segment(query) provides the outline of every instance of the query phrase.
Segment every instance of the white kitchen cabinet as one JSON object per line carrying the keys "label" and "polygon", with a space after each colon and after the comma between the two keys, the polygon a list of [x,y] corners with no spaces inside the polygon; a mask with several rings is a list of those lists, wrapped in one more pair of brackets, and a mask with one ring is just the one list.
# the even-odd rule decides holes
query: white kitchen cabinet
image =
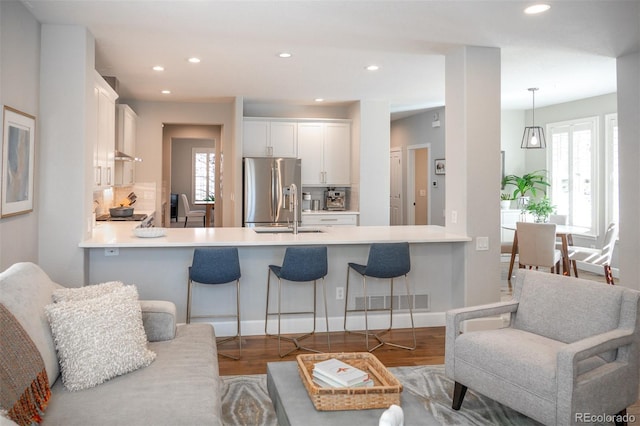
{"label": "white kitchen cabinet", "polygon": [[302,160],[302,184],[311,186],[315,185],[330,186],[349,186],[351,182],[351,128],[350,123],[340,122],[299,122],[298,127],[298,150],[299,156]]}
{"label": "white kitchen cabinet", "polygon": [[[128,105],[122,104],[117,105],[116,126],[116,149],[121,152],[131,157],[135,157],[136,125],[137,115]],[[115,159],[115,185],[133,185],[135,182],[135,161],[121,160]]]}
{"label": "white kitchen cabinet", "polygon": [[243,157],[280,157],[297,158],[297,123],[294,121],[272,120],[245,118],[243,125]]}
{"label": "white kitchen cabinet", "polygon": [[96,71],[94,86],[94,99],[96,106],[97,123],[96,130],[96,135],[94,141],[94,189],[103,189],[109,187],[114,184],[114,160],[115,138],[115,102],[118,96],[117,94]]}
{"label": "white kitchen cabinet", "polygon": [[338,212],[315,212],[311,213],[302,213],[302,226],[358,226],[358,213],[344,212],[336,213]]}

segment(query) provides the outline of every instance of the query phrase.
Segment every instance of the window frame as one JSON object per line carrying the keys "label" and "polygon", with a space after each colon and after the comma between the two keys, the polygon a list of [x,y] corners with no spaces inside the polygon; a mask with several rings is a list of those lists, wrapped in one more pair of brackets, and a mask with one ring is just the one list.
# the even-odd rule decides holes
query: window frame
{"label": "window frame", "polygon": [[[591,189],[592,193],[591,216],[591,229],[583,235],[596,238],[600,231],[600,203],[603,198],[602,193],[604,189],[600,183],[601,165],[602,161],[600,148],[601,144],[600,139],[600,121],[598,116],[591,116],[557,122],[547,123],[546,127],[547,139],[547,151],[546,156],[547,168],[551,185],[549,189],[549,196],[553,201],[553,177],[554,171],[552,167],[553,163],[553,139],[554,129],[565,127],[569,127],[569,157],[572,158],[573,130],[576,126],[589,125],[591,132]],[[568,213],[568,224],[573,226],[573,219],[571,209]],[[568,174],[573,178],[573,172]],[[573,204],[570,198],[570,204]]]}
{"label": "window frame", "polygon": [[[605,125],[605,161],[604,174],[605,172],[604,190],[606,202],[604,211],[605,217],[606,224],[613,222],[619,223],[619,168],[617,168],[618,162],[618,146],[619,141],[617,133],[618,125],[618,113],[610,113],[604,115]],[[613,175],[617,170],[618,176]],[[615,208],[616,200],[618,205]]]}
{"label": "window frame", "polygon": [[211,147],[193,147],[192,150],[191,161],[192,165],[191,178],[191,191],[193,203],[202,202],[206,200],[201,200],[196,197],[196,183],[197,179],[196,174],[196,159],[198,154],[206,154],[209,161],[211,156],[213,156],[213,163],[214,165],[213,176],[209,176],[209,168],[207,168],[207,194],[212,194],[216,197],[215,172],[215,163],[216,149]]}

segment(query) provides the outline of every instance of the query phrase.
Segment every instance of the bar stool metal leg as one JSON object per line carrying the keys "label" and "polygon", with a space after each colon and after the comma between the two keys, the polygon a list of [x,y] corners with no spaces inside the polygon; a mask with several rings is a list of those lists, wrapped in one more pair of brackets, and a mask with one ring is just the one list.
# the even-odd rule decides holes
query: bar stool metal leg
{"label": "bar stool metal leg", "polygon": [[[350,263],[347,270],[347,278],[345,296],[344,328],[345,332],[364,335],[367,351],[372,352],[382,346],[387,345],[413,351],[417,346],[413,310],[410,301],[411,292],[407,278],[407,273],[410,269],[408,244],[373,244],[367,265],[361,265]],[[406,294],[409,302],[408,306],[411,323],[413,346],[402,345],[385,340],[382,336],[391,331],[393,327],[394,303],[394,278],[404,276]],[[373,277],[390,279],[390,307],[370,308],[368,303],[367,280],[369,276]],[[348,308],[351,269],[362,275],[363,295],[363,308],[354,307],[352,310]],[[369,328],[369,312],[389,311],[389,328],[376,332],[371,332]],[[347,329],[347,318],[349,313],[364,312],[365,330],[361,331]],[[390,264],[379,259],[396,258],[400,259],[396,262],[391,262],[396,269],[391,272],[382,265]],[[369,343],[369,337],[376,339],[378,344],[372,347]],[[374,265],[370,269],[369,265]]]}
{"label": "bar stool metal leg", "polygon": [[[278,339],[278,353],[281,358],[297,350],[304,350],[321,354],[319,350],[302,345],[301,341],[315,334],[317,318],[317,284],[318,278],[322,279],[322,286],[325,320],[327,331],[327,344],[330,351],[330,340],[325,279],[326,271],[326,247],[308,247],[306,248],[289,248],[285,254],[285,260],[282,267],[270,265],[268,272],[267,287],[267,295],[265,315],[265,335]],[[283,280],[297,282],[313,282],[313,311],[288,311],[284,312],[282,304]],[[313,327],[311,331],[295,337],[287,337],[282,335],[281,323],[283,315],[304,315],[313,314]],[[277,301],[277,312],[270,312],[271,276],[273,274],[278,278]],[[315,260],[317,271],[300,273],[296,268],[300,268],[299,262],[306,258]],[[268,332],[268,321],[271,316],[277,316],[277,333],[273,334]],[[283,353],[282,344],[283,340],[294,344],[294,348]],[[318,267],[314,254],[323,256]],[[287,261],[289,255],[294,261]]]}

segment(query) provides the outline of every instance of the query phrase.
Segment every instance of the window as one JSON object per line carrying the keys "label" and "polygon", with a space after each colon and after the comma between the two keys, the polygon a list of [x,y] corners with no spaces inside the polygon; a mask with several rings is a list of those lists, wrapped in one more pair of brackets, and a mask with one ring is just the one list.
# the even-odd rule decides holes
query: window
{"label": "window", "polygon": [[549,135],[548,163],[551,183],[550,194],[553,204],[557,206],[557,214],[568,215],[568,224],[589,228],[589,234],[597,235],[598,188],[597,183],[598,139],[598,117],[589,118],[550,124],[546,127]]}
{"label": "window", "polygon": [[605,184],[606,202],[606,206],[605,215],[607,223],[615,222],[619,224],[619,185],[618,154],[618,131],[617,114],[609,114],[605,116],[606,140],[606,166],[605,170],[606,176]]}
{"label": "window", "polygon": [[203,201],[210,201],[215,195],[215,149],[211,148],[192,148],[192,157],[193,161],[192,166],[192,195],[194,202]]}

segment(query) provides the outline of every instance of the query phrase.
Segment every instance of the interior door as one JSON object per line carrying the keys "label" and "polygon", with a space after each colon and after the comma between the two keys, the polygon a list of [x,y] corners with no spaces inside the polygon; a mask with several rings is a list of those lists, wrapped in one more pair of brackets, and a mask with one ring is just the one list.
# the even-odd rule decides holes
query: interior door
{"label": "interior door", "polygon": [[429,179],[428,162],[428,148],[421,148],[416,150],[415,151],[414,184],[414,219],[415,225],[428,225],[428,183]]}
{"label": "interior door", "polygon": [[390,158],[390,182],[391,186],[390,191],[390,225],[403,225],[402,196],[403,177],[402,176],[402,152],[398,150],[396,151],[391,151]]}

